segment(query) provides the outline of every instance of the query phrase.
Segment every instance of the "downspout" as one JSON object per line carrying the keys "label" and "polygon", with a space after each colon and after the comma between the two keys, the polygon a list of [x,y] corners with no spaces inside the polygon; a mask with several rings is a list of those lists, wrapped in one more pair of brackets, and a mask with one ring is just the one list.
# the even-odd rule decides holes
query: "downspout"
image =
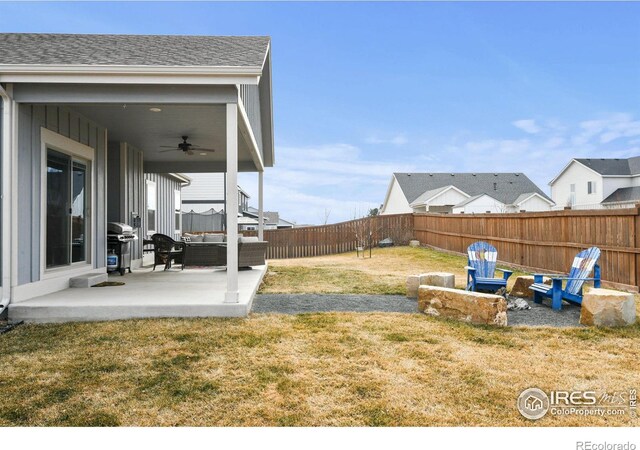
{"label": "downspout", "polygon": [[10,258],[4,258],[8,250],[6,247],[10,243],[10,239],[5,239],[10,229],[10,222],[8,219],[10,216],[10,208],[7,195],[10,190],[11,147],[12,137],[12,120],[11,113],[13,100],[0,83],[0,96],[2,99],[2,114],[0,118],[1,135],[0,148],[0,152],[2,160],[2,193],[0,197],[2,200],[2,256],[2,296],[0,300],[0,316],[4,313],[8,306],[11,300],[11,275]]}

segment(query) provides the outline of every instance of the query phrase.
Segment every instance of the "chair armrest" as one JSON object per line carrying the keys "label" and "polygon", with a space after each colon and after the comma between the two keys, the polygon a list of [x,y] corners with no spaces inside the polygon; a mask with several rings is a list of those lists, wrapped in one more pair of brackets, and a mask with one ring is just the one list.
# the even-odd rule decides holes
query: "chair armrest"
{"label": "chair armrest", "polygon": [[476,269],[474,268],[469,266],[465,266],[464,268],[469,271],[474,271],[475,273]]}
{"label": "chair armrest", "polygon": [[595,281],[600,279],[596,278],[574,278],[562,277],[558,279],[561,279],[571,281],[576,280],[591,281]]}
{"label": "chair armrest", "polygon": [[512,270],[504,269],[503,269],[496,267],[495,271],[496,270],[499,271],[505,273],[503,272],[513,273],[513,271]]}
{"label": "chair armrest", "polygon": [[533,273],[534,277],[536,276],[554,278],[565,278],[569,276],[567,275],[555,274],[551,274]]}

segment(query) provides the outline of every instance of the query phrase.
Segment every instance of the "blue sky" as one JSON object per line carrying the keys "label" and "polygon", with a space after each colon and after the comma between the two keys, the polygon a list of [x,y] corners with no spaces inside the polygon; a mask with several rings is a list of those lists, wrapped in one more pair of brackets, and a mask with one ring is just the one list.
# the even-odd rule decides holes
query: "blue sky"
{"label": "blue sky", "polygon": [[[265,174],[265,207],[299,223],[321,223],[329,210],[329,222],[349,219],[382,202],[393,171],[523,171],[542,187],[573,157],[624,157],[640,155],[640,3],[333,3],[141,3],[0,3],[0,31],[19,32],[262,35],[272,36],[276,166]],[[256,175],[241,175],[241,184],[256,198]]]}

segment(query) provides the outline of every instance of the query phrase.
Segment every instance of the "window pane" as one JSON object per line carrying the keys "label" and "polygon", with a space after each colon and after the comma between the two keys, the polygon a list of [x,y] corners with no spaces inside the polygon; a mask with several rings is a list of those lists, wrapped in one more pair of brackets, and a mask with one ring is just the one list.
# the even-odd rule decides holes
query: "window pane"
{"label": "window pane", "polygon": [[70,261],[70,213],[71,206],[69,201],[71,186],[71,158],[65,154],[47,149],[47,181],[46,242],[46,268],[68,265]]}
{"label": "window pane", "polygon": [[147,208],[148,209],[156,210],[156,187],[155,183],[147,183],[147,196],[146,200]]}
{"label": "window pane", "polygon": [[175,230],[179,230],[181,229],[180,224],[180,220],[181,214],[180,212],[176,212],[175,215]]}
{"label": "window pane", "polygon": [[86,261],[86,240],[87,216],[86,212],[87,208],[86,188],[87,178],[87,168],[85,164],[78,162],[73,162],[72,198],[72,262]]}
{"label": "window pane", "polygon": [[181,193],[179,190],[175,190],[174,193],[174,207],[175,211],[180,211],[181,209]]}
{"label": "window pane", "polygon": [[147,213],[147,227],[148,231],[155,231],[156,229],[155,215],[156,211],[154,210],[148,210]]}

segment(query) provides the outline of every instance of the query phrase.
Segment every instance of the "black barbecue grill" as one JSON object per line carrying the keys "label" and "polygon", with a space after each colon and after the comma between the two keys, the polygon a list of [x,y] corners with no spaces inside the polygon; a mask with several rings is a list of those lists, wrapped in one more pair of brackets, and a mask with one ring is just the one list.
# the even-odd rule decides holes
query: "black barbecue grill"
{"label": "black barbecue grill", "polygon": [[115,222],[109,222],[107,229],[107,271],[118,271],[122,276],[127,269],[131,274],[131,242],[138,239],[137,235],[133,232],[133,228],[127,224]]}

